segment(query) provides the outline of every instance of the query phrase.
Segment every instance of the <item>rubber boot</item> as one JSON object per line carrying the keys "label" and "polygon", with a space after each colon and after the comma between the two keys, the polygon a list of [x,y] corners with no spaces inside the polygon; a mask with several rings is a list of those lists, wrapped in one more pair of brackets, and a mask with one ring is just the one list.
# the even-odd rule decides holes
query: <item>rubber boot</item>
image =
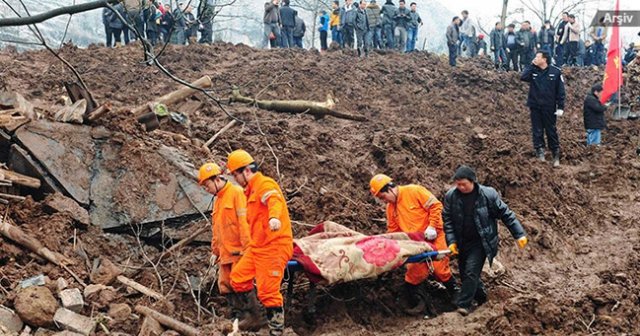
{"label": "rubber boot", "polygon": [[545,159],[545,153],[544,148],[537,148],[536,151],[536,156],[539,161],[543,162],[547,161]]}
{"label": "rubber boot", "polygon": [[560,165],[560,155],[559,151],[557,151],[553,153],[553,167],[559,167]]}
{"label": "rubber boot", "polygon": [[251,292],[237,293],[239,299],[240,307],[244,315],[242,320],[240,320],[238,326],[240,330],[247,331],[257,331],[261,329],[265,324],[264,316],[262,315],[258,301],[256,297],[255,291],[249,291]]}
{"label": "rubber boot", "polygon": [[478,306],[480,306],[487,302],[488,296],[488,295],[484,287],[485,286],[478,286],[478,287],[474,296],[474,298]]}
{"label": "rubber boot", "polygon": [[269,329],[269,336],[279,336],[283,335],[284,331],[284,327],[285,321],[284,311],[283,307],[266,307],[267,312],[267,316]]}
{"label": "rubber boot", "polygon": [[408,315],[419,315],[423,313],[425,308],[425,302],[421,300],[421,296],[419,295],[419,291],[420,285],[415,285],[405,282],[403,288],[404,296],[406,300],[407,306],[404,310]]}
{"label": "rubber boot", "polygon": [[447,281],[443,283],[444,287],[445,287],[450,298],[452,303],[455,303],[456,296],[459,290],[456,280],[452,275],[451,278]]}
{"label": "rubber boot", "polygon": [[236,319],[241,320],[243,320],[244,316],[244,312],[242,308],[242,304],[240,300],[239,295],[235,293],[230,293],[225,295],[227,301],[229,305],[231,313],[231,319],[232,321]]}

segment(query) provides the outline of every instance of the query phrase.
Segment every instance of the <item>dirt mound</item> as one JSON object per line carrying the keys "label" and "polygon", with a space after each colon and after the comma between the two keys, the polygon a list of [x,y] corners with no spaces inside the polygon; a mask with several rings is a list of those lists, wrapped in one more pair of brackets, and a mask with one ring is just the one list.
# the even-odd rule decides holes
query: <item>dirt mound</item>
{"label": "dirt mound", "polygon": [[[567,88],[566,114],[558,122],[564,166],[557,170],[532,158],[528,111],[525,106],[527,87],[515,73],[496,73],[488,61],[463,62],[458,68],[450,69],[443,57],[421,52],[404,55],[394,53],[374,54],[363,60],[343,51],[258,50],[242,45],[217,44],[210,46],[168,47],[160,59],[171,72],[190,81],[209,74],[214,82],[212,94],[221,98],[226,110],[246,123],[223,134],[207,152],[201,144],[230,121],[214,102],[199,94],[173,109],[189,117],[185,124],[163,119],[160,131],[145,133],[126,111],[178,87],[158,69],[140,63],[142,52],[133,45],[118,49],[64,47],[61,54],[78,68],[98,102],[112,102],[115,111],[96,122],[110,130],[134,137],[122,157],[135,165],[143,152],[164,145],[184,149],[196,167],[208,160],[222,161],[230,150],[241,147],[256,155],[266,173],[277,178],[287,195],[293,221],[304,225],[330,219],[368,234],[385,231],[383,207],[369,195],[368,180],[379,171],[393,176],[398,183],[421,183],[441,198],[449,187],[452,173],[461,162],[475,166],[481,182],[497,188],[524,224],[532,242],[525,251],[518,251],[505,228],[501,228],[501,260],[508,272],[488,281],[490,301],[466,319],[449,312],[452,308],[436,285],[430,291],[442,315],[427,322],[404,316],[398,305],[402,272],[394,272],[378,280],[321,289],[315,316],[304,315],[306,281],[300,278],[287,323],[301,335],[430,334],[437,331],[448,335],[483,334],[509,335],[523,333],[574,334],[634,332],[640,310],[637,294],[630,291],[640,280],[638,269],[638,214],[640,164],[635,153],[640,127],[632,122],[612,122],[604,135],[604,146],[595,151],[585,147],[581,104],[589,87],[602,79],[602,68],[563,69]],[[149,267],[161,251],[164,240],[138,241],[135,235],[104,233],[95,228],[75,231],[69,215],[45,213],[39,203],[29,201],[8,211],[13,221],[49,247],[78,261],[73,269],[86,280],[91,270],[86,260],[104,256],[126,270],[126,275],[171,297],[174,307],[157,308],[195,325],[204,326],[211,318],[202,311],[199,317],[185,275],[198,277],[206,271],[208,246],[188,246],[181,254]],[[65,93],[61,83],[74,77],[46,50],[24,53],[0,52],[0,72],[3,85],[24,95],[49,117],[57,110],[56,99]],[[224,105],[234,85],[245,95],[265,99],[298,99],[324,101],[329,93],[336,99],[337,110],[369,118],[364,122],[267,112],[238,104]],[[41,261],[31,262],[33,256],[0,239],[2,287],[14,288],[19,280],[42,272],[53,279],[67,275]],[[118,296],[98,311],[106,314],[109,303],[150,304],[150,298],[132,296],[120,287]],[[224,299],[203,293],[199,300],[217,313],[225,312]],[[134,333],[142,321],[127,321],[110,330]],[[167,182],[166,172],[160,169],[140,176]],[[308,228],[297,224],[294,229],[295,236],[303,236]],[[638,92],[638,82],[632,79],[629,93]],[[11,298],[0,295],[0,303],[12,306]]]}

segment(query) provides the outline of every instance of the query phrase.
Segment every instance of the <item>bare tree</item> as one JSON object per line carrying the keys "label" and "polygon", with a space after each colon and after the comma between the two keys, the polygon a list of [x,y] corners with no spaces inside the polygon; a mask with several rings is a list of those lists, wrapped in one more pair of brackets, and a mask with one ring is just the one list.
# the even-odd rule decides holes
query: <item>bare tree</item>
{"label": "bare tree", "polygon": [[502,10],[501,12],[500,21],[503,27],[505,26],[506,18],[507,18],[508,0],[503,0]]}
{"label": "bare tree", "polygon": [[536,1],[532,0],[520,0],[521,4],[527,9],[535,14],[542,26],[546,20],[550,21],[554,27],[558,25],[560,18],[561,20],[562,13],[567,12],[572,13],[581,12],[586,6],[588,4],[597,2],[597,0],[538,0]]}

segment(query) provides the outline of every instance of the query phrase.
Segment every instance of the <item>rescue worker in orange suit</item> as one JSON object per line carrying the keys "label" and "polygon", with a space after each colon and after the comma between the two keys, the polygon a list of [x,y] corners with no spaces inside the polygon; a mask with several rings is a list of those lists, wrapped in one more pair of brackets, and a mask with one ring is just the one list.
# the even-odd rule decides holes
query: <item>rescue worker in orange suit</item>
{"label": "rescue worker in orange suit", "polygon": [[[388,175],[378,174],[373,177],[370,182],[371,193],[376,197],[386,203],[387,232],[424,232],[426,240],[435,245],[437,250],[446,250],[447,248],[441,213],[443,204],[428,190],[422,186],[413,184],[400,186],[396,185]],[[426,289],[423,284],[430,274],[429,265],[425,262],[406,265],[404,289],[409,307],[406,312],[414,315],[423,314],[427,317],[435,314],[426,295]],[[433,260],[433,276],[444,285],[452,299],[457,289],[456,283],[451,273],[448,256],[440,260]]]}
{"label": "rescue worker in orange suit", "polygon": [[[283,298],[280,288],[287,262],[291,259],[293,252],[293,238],[289,214],[285,198],[278,184],[272,179],[259,172],[257,164],[250,154],[243,150],[236,150],[228,155],[227,168],[231,173],[238,184],[245,188],[245,195],[247,199],[247,218],[251,235],[251,241],[246,251],[231,273],[231,284],[235,292],[245,296],[253,290],[253,282],[255,278],[258,298],[266,309],[270,336],[277,336],[282,335],[284,328],[284,319]],[[245,326],[259,325],[259,321],[262,317],[254,313],[243,320]],[[251,312],[257,311],[252,307]]]}
{"label": "rescue worker in orange suit", "polygon": [[231,308],[233,318],[242,319],[243,312],[240,298],[232,289],[230,281],[230,274],[232,269],[237,263],[243,253],[249,245],[250,239],[249,226],[247,222],[246,212],[247,202],[242,188],[228,182],[222,174],[221,168],[216,163],[206,163],[199,168],[199,184],[209,193],[216,197],[212,214],[212,252],[210,260],[210,265],[219,264],[218,277],[218,283],[219,293],[225,296]]}

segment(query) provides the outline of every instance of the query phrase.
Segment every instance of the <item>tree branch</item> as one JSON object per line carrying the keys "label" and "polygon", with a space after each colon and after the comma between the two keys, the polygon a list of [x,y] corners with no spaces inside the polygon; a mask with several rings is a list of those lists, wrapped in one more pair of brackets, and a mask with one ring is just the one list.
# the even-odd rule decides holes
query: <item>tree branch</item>
{"label": "tree branch", "polygon": [[81,4],[62,7],[57,8],[50,11],[31,16],[7,18],[0,19],[0,27],[21,26],[39,23],[58,16],[68,14],[70,15],[89,11],[100,8],[107,7],[107,4],[115,4],[119,2],[119,0],[100,0]]}

